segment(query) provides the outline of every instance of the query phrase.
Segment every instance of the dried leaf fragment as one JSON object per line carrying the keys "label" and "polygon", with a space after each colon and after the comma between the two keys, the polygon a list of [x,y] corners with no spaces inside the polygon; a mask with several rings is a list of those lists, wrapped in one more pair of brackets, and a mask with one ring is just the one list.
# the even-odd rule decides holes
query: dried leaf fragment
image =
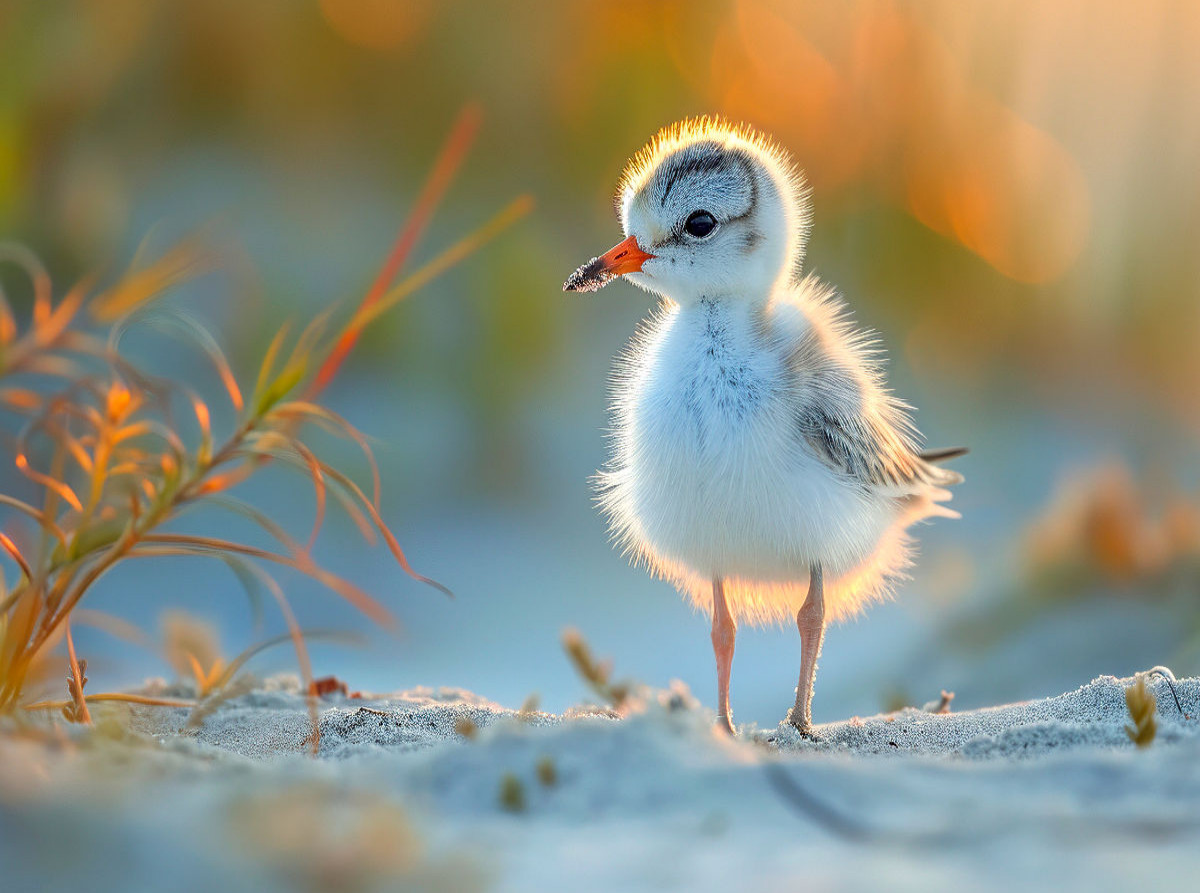
{"label": "dried leaf fragment", "polygon": [[510,772],[501,777],[499,795],[500,806],[507,811],[517,813],[525,811],[527,806],[524,785],[514,773]]}
{"label": "dried leaf fragment", "polygon": [[1153,742],[1157,729],[1156,718],[1156,697],[1146,688],[1144,676],[1139,675],[1134,683],[1125,690],[1125,701],[1134,725],[1125,727],[1126,735],[1140,748],[1146,748]]}
{"label": "dried leaf fragment", "polygon": [[349,690],[347,684],[339,679],[335,676],[327,676],[312,680],[309,686],[309,694],[318,697],[323,697],[335,693],[339,693],[345,697],[349,697]]}

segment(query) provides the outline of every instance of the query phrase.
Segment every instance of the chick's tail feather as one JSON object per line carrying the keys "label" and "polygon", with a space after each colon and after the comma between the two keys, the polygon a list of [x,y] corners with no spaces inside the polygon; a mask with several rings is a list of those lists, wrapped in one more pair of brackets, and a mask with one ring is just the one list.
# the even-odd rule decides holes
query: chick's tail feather
{"label": "chick's tail feather", "polygon": [[922,460],[928,463],[935,464],[957,458],[968,453],[969,449],[965,447],[955,447],[953,448],[947,448],[923,451],[918,455]]}

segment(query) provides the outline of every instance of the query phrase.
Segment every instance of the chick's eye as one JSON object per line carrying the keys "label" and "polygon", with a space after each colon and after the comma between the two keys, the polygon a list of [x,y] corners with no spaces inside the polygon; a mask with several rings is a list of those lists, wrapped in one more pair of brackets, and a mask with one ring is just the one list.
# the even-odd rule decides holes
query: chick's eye
{"label": "chick's eye", "polygon": [[684,227],[686,232],[694,237],[701,238],[708,236],[715,228],[717,224],[715,217],[711,213],[702,210],[694,212],[688,217]]}

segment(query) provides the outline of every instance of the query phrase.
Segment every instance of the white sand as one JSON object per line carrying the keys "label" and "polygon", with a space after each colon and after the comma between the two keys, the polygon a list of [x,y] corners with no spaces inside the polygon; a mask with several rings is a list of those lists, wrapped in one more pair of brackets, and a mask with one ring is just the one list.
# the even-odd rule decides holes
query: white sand
{"label": "white sand", "polygon": [[[1180,715],[1164,680],[1149,685],[1158,700],[1158,737],[1148,750],[1136,750],[1125,736],[1124,680],[1104,677],[1060,697],[974,712],[934,715],[916,710],[820,726],[813,741],[788,729],[752,730],[733,742],[711,731],[712,715],[683,693],[646,693],[646,709],[622,720],[601,716],[523,716],[462,691],[419,691],[366,700],[328,699],[322,702],[320,758],[303,755],[310,728],[305,701],[280,679],[222,706],[197,730],[183,730],[185,710],[137,710],[128,735],[114,723],[48,748],[41,740],[0,736],[0,885],[5,890],[177,890],[404,889],[589,890],[890,889],[1193,889],[1200,842],[1200,722]],[[1184,713],[1200,717],[1200,678],[1177,683]],[[524,802],[519,812],[504,808],[500,793],[509,773]],[[466,718],[481,730],[468,742],[454,728]],[[537,777],[548,762],[557,778],[548,786]]]}

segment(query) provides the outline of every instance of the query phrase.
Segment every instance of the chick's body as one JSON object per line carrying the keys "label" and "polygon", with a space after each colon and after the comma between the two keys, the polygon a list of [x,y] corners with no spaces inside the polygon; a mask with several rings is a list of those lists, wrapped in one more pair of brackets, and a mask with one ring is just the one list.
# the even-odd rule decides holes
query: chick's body
{"label": "chick's body", "polygon": [[930,481],[869,488],[835,463],[819,440],[805,435],[806,422],[837,412],[837,405],[821,405],[835,387],[850,413],[874,403],[865,427],[893,435],[898,446],[904,441],[902,409],[883,392],[870,365],[858,370],[840,363],[837,354],[862,354],[863,348],[840,318],[836,297],[810,277],[762,307],[717,300],[663,305],[618,361],[612,461],[601,477],[602,503],[620,544],[710,613],[714,577],[724,578],[730,610],[736,621],[767,622],[791,620],[805,599],[812,564],[824,564],[827,618],[839,620],[884,594],[909,562],[910,545],[904,528],[928,514],[952,514],[934,501],[957,475],[930,469]]}

